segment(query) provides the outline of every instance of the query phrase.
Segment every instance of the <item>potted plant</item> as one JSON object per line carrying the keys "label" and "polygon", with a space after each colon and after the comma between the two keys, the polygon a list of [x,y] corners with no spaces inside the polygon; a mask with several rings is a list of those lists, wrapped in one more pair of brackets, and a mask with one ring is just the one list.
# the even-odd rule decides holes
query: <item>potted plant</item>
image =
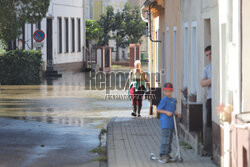
{"label": "potted plant", "polygon": [[197,102],[197,95],[193,93],[191,94],[190,94],[188,98],[189,100],[189,102]]}
{"label": "potted plant", "polygon": [[228,105],[226,106],[223,104],[222,104],[216,108],[217,110],[218,115],[219,113],[220,119],[222,122],[226,122],[231,123],[231,116],[233,109],[232,105]]}
{"label": "potted plant", "polygon": [[188,101],[188,88],[186,87],[181,90],[182,94],[182,99],[185,99],[183,100]]}

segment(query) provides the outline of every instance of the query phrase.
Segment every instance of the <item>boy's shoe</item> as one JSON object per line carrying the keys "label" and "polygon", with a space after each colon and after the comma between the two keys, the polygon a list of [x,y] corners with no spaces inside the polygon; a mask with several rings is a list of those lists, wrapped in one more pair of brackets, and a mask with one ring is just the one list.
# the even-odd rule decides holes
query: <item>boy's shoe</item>
{"label": "boy's shoe", "polygon": [[135,112],[132,112],[131,115],[135,117],[137,116]]}
{"label": "boy's shoe", "polygon": [[173,157],[169,155],[166,155],[166,159],[170,160],[174,158]]}
{"label": "boy's shoe", "polygon": [[138,117],[141,117],[140,113],[139,115],[138,113]]}
{"label": "boy's shoe", "polygon": [[162,155],[158,161],[159,163],[163,163],[163,164],[168,162],[170,160],[168,159],[167,158],[167,157],[163,155],[163,157]]}

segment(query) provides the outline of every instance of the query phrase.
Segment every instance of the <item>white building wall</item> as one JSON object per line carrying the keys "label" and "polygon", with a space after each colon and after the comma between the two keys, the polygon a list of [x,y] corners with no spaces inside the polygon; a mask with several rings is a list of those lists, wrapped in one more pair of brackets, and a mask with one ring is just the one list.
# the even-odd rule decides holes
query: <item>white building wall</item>
{"label": "white building wall", "polygon": [[[129,52],[129,48],[127,47],[125,48],[119,48],[119,57],[120,59],[118,60],[123,61],[127,61],[128,59]],[[112,40],[109,40],[109,46],[115,49],[116,49],[116,43],[114,39],[110,39]],[[113,52],[111,53],[112,61],[116,61],[116,52]],[[123,58],[123,54],[124,52],[124,56]]]}
{"label": "white building wall", "polygon": [[[187,46],[188,64],[188,68],[189,74],[187,79],[188,81],[188,93],[192,92],[192,85],[196,82],[197,97],[197,101],[202,103],[206,100],[205,93],[204,89],[200,85],[200,81],[202,77],[203,68],[207,65],[208,62],[204,54],[204,50],[207,45],[212,45],[212,98],[212,111],[213,121],[219,124],[218,114],[217,116],[216,108],[220,103],[219,96],[220,98],[220,72],[218,68],[220,65],[220,53],[219,22],[219,16],[218,1],[216,0],[208,1],[204,0],[200,1],[192,0],[181,0],[181,12],[182,10],[181,19],[181,38],[185,39],[185,28],[189,29],[188,30],[188,36],[187,34],[188,41]],[[192,29],[194,27],[196,27],[197,53],[196,58],[192,53],[192,45],[191,47]],[[210,28],[211,32],[209,37],[207,35],[204,29],[207,28],[205,24],[205,20],[210,20]],[[182,40],[181,47],[181,54],[184,61],[185,50],[184,48],[186,40]],[[192,61],[197,58],[197,63],[193,63],[197,67],[192,67]],[[197,77],[193,77],[194,73]],[[183,68],[186,65],[182,64]],[[193,78],[196,78],[195,81],[193,81]]]}
{"label": "white building wall", "polygon": [[[199,82],[201,80],[203,67],[204,67],[205,56],[203,50],[204,52],[204,42],[203,27],[201,14],[201,1],[189,0],[181,0],[181,8],[182,12],[181,17],[181,40],[181,52],[182,62],[182,89],[187,87],[189,93],[197,93],[197,102],[202,102],[204,98],[204,94]],[[196,43],[196,46],[192,46]],[[194,40],[194,36],[196,36],[195,38]]]}
{"label": "white building wall", "polygon": [[[84,0],[51,0],[50,6],[48,12],[46,16],[47,17],[41,20],[41,30],[43,30],[45,34],[44,44],[41,50],[43,55],[43,60],[46,64],[47,53],[47,49],[46,36],[47,23],[46,18],[51,18],[52,18],[53,26],[53,64],[59,64],[76,62],[80,62],[83,60],[82,53],[82,49],[85,45],[85,20],[84,11],[85,13],[84,6],[85,8]],[[65,18],[69,18],[69,52],[65,54]],[[58,17],[62,18],[62,53],[57,53],[59,52],[58,41],[59,36],[58,29]],[[30,24],[26,24],[25,27],[26,43],[27,41],[26,48],[27,49],[29,49],[31,45],[31,41],[32,37],[31,32],[31,28]],[[75,52],[71,52],[72,48],[71,49],[72,38],[71,33],[72,29],[71,28],[71,18],[75,18]],[[81,20],[81,50],[79,53],[78,48],[78,24],[77,19]],[[35,32],[37,30],[37,26],[34,25],[33,31]]]}

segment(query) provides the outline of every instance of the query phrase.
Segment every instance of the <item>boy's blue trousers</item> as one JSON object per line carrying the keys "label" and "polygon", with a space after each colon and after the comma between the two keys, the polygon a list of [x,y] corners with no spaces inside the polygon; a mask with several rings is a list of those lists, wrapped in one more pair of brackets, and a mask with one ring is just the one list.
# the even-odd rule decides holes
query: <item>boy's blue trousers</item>
{"label": "boy's blue trousers", "polygon": [[160,156],[165,155],[169,155],[171,151],[171,147],[173,135],[173,129],[169,129],[165,128],[161,130],[161,141],[160,154],[159,154]]}

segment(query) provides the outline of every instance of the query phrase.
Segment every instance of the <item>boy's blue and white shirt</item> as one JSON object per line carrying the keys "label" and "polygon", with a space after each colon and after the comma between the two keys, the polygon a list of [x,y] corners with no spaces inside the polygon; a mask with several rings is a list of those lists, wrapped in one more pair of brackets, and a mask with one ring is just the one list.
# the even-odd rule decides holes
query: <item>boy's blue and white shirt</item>
{"label": "boy's blue and white shirt", "polygon": [[[157,110],[163,110],[171,112],[173,112],[173,115],[174,115],[176,108],[176,99],[174,98],[170,98],[166,96],[165,97],[161,99],[160,103],[157,108]],[[166,128],[169,129],[174,129],[174,123],[173,116],[169,117],[165,114],[160,114],[160,118],[161,126],[162,129]]]}

